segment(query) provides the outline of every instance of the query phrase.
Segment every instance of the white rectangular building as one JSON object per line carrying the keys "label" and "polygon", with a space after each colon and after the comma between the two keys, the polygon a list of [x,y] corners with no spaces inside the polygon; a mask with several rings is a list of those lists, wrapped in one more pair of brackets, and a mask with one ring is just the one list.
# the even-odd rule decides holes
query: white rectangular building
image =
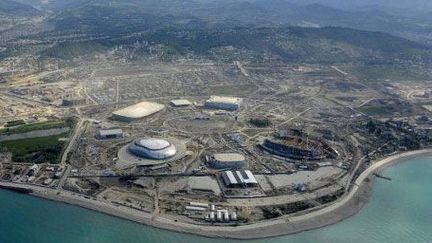
{"label": "white rectangular building", "polygon": [[227,110],[232,111],[239,110],[242,102],[242,98],[232,97],[212,96],[205,103],[205,108],[216,109]]}
{"label": "white rectangular building", "polygon": [[178,107],[191,106],[192,104],[189,100],[183,99],[179,99],[175,100],[171,100],[170,103],[170,104],[176,107]]}
{"label": "white rectangular building", "polygon": [[200,207],[207,208],[210,206],[206,203],[194,202],[190,202],[190,206]]}
{"label": "white rectangular building", "polygon": [[250,170],[246,170],[242,171],[224,171],[222,175],[222,178],[224,183],[226,187],[237,187],[241,186],[246,187],[254,187],[258,185],[258,182],[253,174]]}
{"label": "white rectangular building", "polygon": [[226,171],[222,174],[222,178],[224,183],[226,187],[234,187],[238,185],[239,184],[232,171]]}
{"label": "white rectangular building", "polygon": [[253,186],[259,183],[257,181],[256,179],[250,170],[244,170],[242,174],[240,171],[237,171],[238,175],[243,177],[242,178],[243,182],[247,185]]}
{"label": "white rectangular building", "polygon": [[97,137],[100,139],[108,139],[119,138],[123,137],[123,133],[122,129],[109,129],[105,130],[101,130],[97,131]]}
{"label": "white rectangular building", "polygon": [[187,210],[194,211],[198,211],[202,212],[206,211],[206,208],[194,206],[186,206],[185,209]]}

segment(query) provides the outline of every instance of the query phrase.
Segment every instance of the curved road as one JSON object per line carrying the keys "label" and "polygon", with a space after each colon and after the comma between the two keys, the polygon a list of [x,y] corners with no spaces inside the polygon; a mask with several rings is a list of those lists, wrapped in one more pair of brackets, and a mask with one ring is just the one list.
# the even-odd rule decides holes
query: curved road
{"label": "curved road", "polygon": [[176,231],[192,233],[209,237],[217,237],[243,239],[252,239],[284,235],[320,227],[334,223],[352,215],[361,208],[355,201],[356,194],[361,190],[360,185],[376,170],[399,160],[421,155],[432,154],[432,149],[421,150],[408,152],[391,156],[375,163],[365,170],[355,181],[355,185],[347,195],[330,205],[303,215],[295,216],[284,216],[273,220],[269,220],[253,224],[234,227],[224,226],[217,227],[179,222],[174,218],[170,218],[159,216],[133,209],[123,206],[116,206],[104,201],[88,199],[71,192],[64,191],[59,195],[57,194],[58,190],[25,184],[5,182],[0,182],[0,184],[18,187],[29,188],[34,190],[33,195],[77,205],[123,218],[157,227]]}

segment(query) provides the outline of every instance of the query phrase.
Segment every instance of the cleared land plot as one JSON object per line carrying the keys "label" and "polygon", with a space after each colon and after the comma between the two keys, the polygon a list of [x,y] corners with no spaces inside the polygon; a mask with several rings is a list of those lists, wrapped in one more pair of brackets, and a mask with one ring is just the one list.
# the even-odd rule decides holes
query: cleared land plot
{"label": "cleared land plot", "polygon": [[382,115],[389,114],[389,108],[386,106],[381,106],[378,105],[374,106],[365,106],[358,108],[357,109],[362,112],[368,115],[372,115],[370,116],[377,115]]}
{"label": "cleared land plot", "polygon": [[221,193],[221,190],[219,186],[217,181],[213,177],[207,176],[193,176],[189,177],[185,177],[173,179],[166,179],[160,187],[160,192],[165,193],[171,193],[176,192],[180,190],[193,190],[205,192],[210,192],[217,195]]}
{"label": "cleared land plot", "polygon": [[252,84],[246,84],[242,85],[230,85],[218,86],[214,86],[210,88],[212,92],[213,93],[219,95],[234,95],[232,96],[238,95],[242,95],[251,93],[256,90],[257,90],[257,86],[256,86]]}
{"label": "cleared land plot", "polygon": [[221,192],[220,188],[217,182],[214,178],[207,176],[203,176],[199,177],[190,177],[187,179],[187,183],[190,188],[194,190],[211,191],[213,191],[215,195],[216,193],[218,196]]}
{"label": "cleared land plot", "polygon": [[265,175],[255,175],[255,177],[257,180],[259,184],[264,191],[271,191],[273,190],[272,185],[270,185]]}
{"label": "cleared land plot", "polygon": [[392,80],[392,82],[396,82],[401,81],[401,82],[412,81],[421,81],[428,80],[428,77],[420,72],[416,72],[416,70],[408,69],[402,66],[384,65],[368,65],[366,66],[358,66],[350,68],[344,68],[344,71],[348,72],[349,74],[353,75],[363,82],[369,83],[379,81],[388,80]]}
{"label": "cleared land plot", "polygon": [[343,170],[335,167],[322,167],[315,171],[299,171],[293,174],[287,175],[283,174],[279,175],[272,175],[268,176],[268,178],[275,188],[282,188],[290,186],[294,184],[304,183],[305,184],[338,175],[343,172]]}

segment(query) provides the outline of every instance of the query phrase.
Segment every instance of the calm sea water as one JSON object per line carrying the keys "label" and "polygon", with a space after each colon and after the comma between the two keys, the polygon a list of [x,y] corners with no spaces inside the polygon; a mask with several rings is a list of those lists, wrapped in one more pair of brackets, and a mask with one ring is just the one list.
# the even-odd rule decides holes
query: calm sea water
{"label": "calm sea water", "polygon": [[[392,177],[393,181],[377,180],[370,201],[360,213],[340,223],[323,228],[293,235],[251,242],[294,242],[298,243],[321,242],[333,243],[338,242],[362,243],[367,242],[432,242],[432,157],[413,159],[406,163],[398,164],[385,170],[383,174]],[[192,235],[176,233],[141,225],[81,208],[43,200],[28,196],[0,190],[0,243],[42,242],[46,243],[81,242],[85,243],[154,242],[234,242],[227,240],[209,239]]]}

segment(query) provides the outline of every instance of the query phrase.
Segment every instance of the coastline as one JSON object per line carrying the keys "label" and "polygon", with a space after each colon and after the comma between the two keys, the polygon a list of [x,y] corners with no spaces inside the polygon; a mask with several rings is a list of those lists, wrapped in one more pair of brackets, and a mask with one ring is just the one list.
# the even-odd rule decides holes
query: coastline
{"label": "coastline", "polygon": [[322,227],[337,223],[359,212],[363,206],[367,203],[373,184],[373,180],[372,173],[404,160],[414,157],[432,155],[432,149],[425,149],[397,154],[391,156],[380,160],[374,163],[358,176],[351,190],[346,195],[329,205],[320,209],[314,210],[306,214],[295,216],[283,216],[272,220],[268,220],[253,224],[234,227],[222,226],[206,226],[177,222],[171,219],[160,217],[153,218],[151,213],[142,212],[122,206],[117,206],[101,201],[86,198],[67,191],[59,191],[48,188],[22,184],[5,182],[0,182],[0,185],[7,187],[16,187],[34,190],[29,195],[64,203],[78,206],[99,212],[136,222],[155,227],[183,233],[188,233],[208,237],[212,237],[238,239],[253,239],[273,237],[297,233]]}

